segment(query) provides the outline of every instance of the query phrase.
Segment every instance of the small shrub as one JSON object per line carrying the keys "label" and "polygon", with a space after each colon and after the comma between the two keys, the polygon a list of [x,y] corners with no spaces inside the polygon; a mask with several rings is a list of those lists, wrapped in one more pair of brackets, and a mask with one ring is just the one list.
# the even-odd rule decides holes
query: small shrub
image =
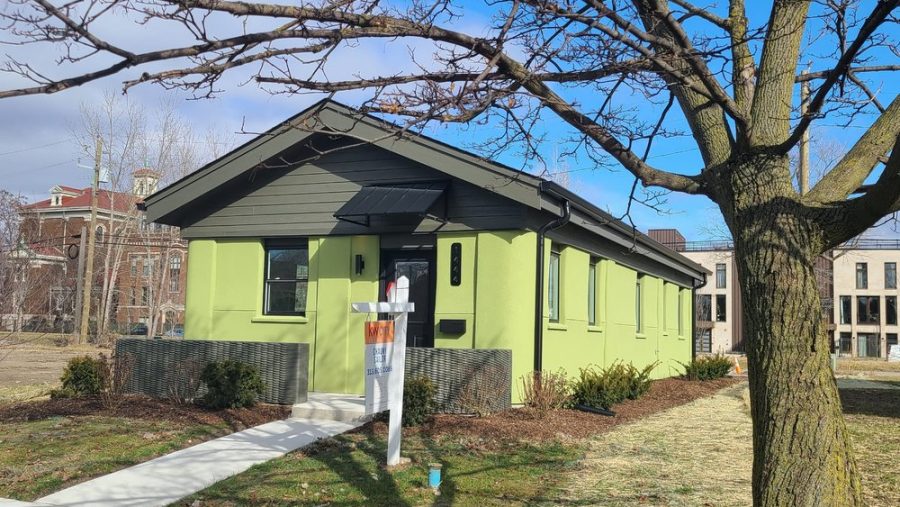
{"label": "small shrub", "polygon": [[695,357],[690,364],[681,363],[685,370],[685,377],[689,380],[698,380],[702,381],[711,380],[724,377],[730,372],[734,365],[733,361],[729,358],[721,354],[716,355]]}
{"label": "small shrub", "polygon": [[567,407],[570,403],[571,395],[570,383],[564,371],[560,369],[558,372],[542,371],[534,371],[522,377],[522,393],[523,404],[527,407],[535,410],[541,415],[545,415],[548,411]]}
{"label": "small shrub", "polygon": [[108,368],[104,364],[103,360],[85,356],[79,356],[71,359],[65,368],[61,378],[62,386],[57,397],[88,397],[100,395],[107,381]]}
{"label": "small shrub", "polygon": [[509,385],[508,378],[502,368],[492,366],[488,366],[474,372],[460,390],[458,398],[458,407],[465,412],[480,417],[485,417],[500,410],[509,400]]}
{"label": "small shrub", "polygon": [[213,409],[236,408],[249,407],[255,405],[257,398],[264,392],[264,385],[256,368],[243,362],[231,360],[208,363],[201,372],[200,379],[207,386],[207,391],[202,401],[205,406]]}
{"label": "small shrub", "polygon": [[124,398],[125,388],[133,373],[134,367],[134,356],[128,353],[120,355],[114,355],[109,358],[100,353],[99,360],[103,369],[104,386],[100,396],[104,406],[108,409],[115,409],[121,404]]}
{"label": "small shrub", "polygon": [[201,384],[200,378],[205,364],[199,360],[193,359],[185,359],[175,363],[173,367],[167,374],[167,383],[169,399],[176,403],[181,404],[191,403],[195,400]]}
{"label": "small shrub", "polygon": [[420,425],[426,421],[435,411],[435,404],[434,397],[436,393],[436,387],[429,377],[425,376],[421,376],[410,379],[406,379],[404,383],[403,400],[402,425],[407,427]]}
{"label": "small shrub", "polygon": [[603,369],[592,367],[581,369],[578,379],[574,382],[572,398],[574,404],[597,408],[607,409],[627,399],[636,399],[646,393],[650,386],[650,377],[652,370],[659,364],[655,362],[639,370],[631,364],[617,363]]}

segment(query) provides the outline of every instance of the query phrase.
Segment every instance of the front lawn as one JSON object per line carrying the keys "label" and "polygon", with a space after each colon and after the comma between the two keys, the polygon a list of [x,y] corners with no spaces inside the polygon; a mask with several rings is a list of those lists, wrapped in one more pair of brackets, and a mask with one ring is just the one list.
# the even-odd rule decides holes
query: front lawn
{"label": "front lawn", "polygon": [[[402,454],[412,459],[411,465],[391,473],[384,470],[386,428],[383,422],[370,423],[357,431],[324,441],[253,468],[244,473],[221,482],[176,504],[182,506],[285,505],[397,506],[434,505],[512,506],[553,503],[561,497],[569,476],[576,471],[585,450],[585,438],[711,394],[735,381],[727,378],[705,383],[668,379],[653,383],[649,392],[641,398],[615,406],[617,417],[608,417],[569,410],[556,411],[543,418],[523,410],[513,410],[482,418],[443,415],[421,428],[404,429]],[[428,486],[428,465],[432,462],[442,463],[444,480],[440,496],[435,496]]]}
{"label": "front lawn", "polygon": [[104,408],[98,400],[45,400],[0,406],[0,497],[30,501],[88,479],[102,475],[250,426],[285,417],[288,409],[264,405],[251,409],[224,411],[209,411],[191,406],[173,405],[164,401],[136,397],[127,399],[115,409]]}

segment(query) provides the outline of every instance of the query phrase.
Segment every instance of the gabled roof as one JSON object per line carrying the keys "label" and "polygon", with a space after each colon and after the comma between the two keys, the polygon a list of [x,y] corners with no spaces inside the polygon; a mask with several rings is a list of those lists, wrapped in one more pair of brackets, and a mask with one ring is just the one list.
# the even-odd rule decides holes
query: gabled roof
{"label": "gabled roof", "polygon": [[[51,206],[51,199],[46,199],[22,206],[23,211],[60,210],[90,208],[92,192],[90,187],[79,189],[58,185],[50,189],[53,191],[57,188],[63,191],[60,206]],[[136,197],[128,193],[105,190],[98,191],[98,209],[105,211],[113,211],[123,213],[127,213],[133,209],[136,202]]]}
{"label": "gabled roof", "polygon": [[227,154],[144,199],[140,206],[146,210],[147,220],[175,225],[180,216],[196,202],[253,170],[264,167],[266,162],[318,134],[323,133],[344,136],[377,146],[388,151],[517,202],[531,209],[557,215],[561,212],[563,201],[569,201],[573,209],[573,223],[623,246],[671,267],[696,279],[704,277],[708,270],[619,221],[593,204],[557,184],[476,155],[421,134],[412,133],[396,125],[326,98]]}

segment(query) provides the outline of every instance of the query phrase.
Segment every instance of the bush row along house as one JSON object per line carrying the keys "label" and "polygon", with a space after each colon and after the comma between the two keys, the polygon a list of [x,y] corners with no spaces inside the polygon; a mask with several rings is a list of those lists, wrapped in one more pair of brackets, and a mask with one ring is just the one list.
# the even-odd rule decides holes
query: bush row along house
{"label": "bush row along house", "polygon": [[[815,265],[822,303],[822,318],[833,338],[832,345],[841,356],[886,358],[892,345],[897,345],[900,328],[898,321],[897,302],[900,295],[897,282],[897,266],[900,261],[900,240],[859,238],[820,257]],[[697,352],[744,352],[740,285],[735,266],[733,245],[726,241],[711,241],[689,242],[675,229],[655,229],[647,234],[710,270],[714,274],[705,286],[697,290],[696,310],[697,320],[695,344]]]}
{"label": "bush row along house", "polygon": [[511,350],[513,382],[529,371],[565,369],[570,375],[591,364],[603,366],[622,361],[640,367],[655,363],[654,378],[676,375],[691,357],[691,302],[694,289],[706,275],[704,268],[622,223],[560,185],[471,154],[330,101],[323,101],[143,201],[150,220],[180,228],[189,245],[185,338],[207,340],[297,341],[309,344],[309,389],[322,392],[361,393],[363,389],[363,322],[378,316],[351,313],[350,302],[385,300],[385,287],[401,275],[410,278],[410,298],[416,308],[409,318],[407,345],[415,347]]}
{"label": "bush row along house", "polygon": [[177,229],[148,223],[135,204],[158,188],[159,175],[150,169],[138,169],[132,175],[132,192],[118,192],[100,189],[97,196],[97,224],[90,224],[92,188],[81,189],[58,185],[50,188],[50,198],[23,206],[20,210],[19,241],[12,250],[6,276],[11,277],[10,294],[4,296],[0,319],[1,329],[43,332],[73,332],[80,308],[76,305],[80,299],[79,256],[81,233],[94,226],[96,241],[91,306],[91,329],[95,332],[130,332],[138,322],[161,334],[183,324],[187,249]]}

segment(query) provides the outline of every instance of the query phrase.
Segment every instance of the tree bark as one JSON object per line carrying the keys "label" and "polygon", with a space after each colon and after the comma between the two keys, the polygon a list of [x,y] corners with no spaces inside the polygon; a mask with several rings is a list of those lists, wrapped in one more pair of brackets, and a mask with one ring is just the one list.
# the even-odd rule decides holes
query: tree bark
{"label": "tree bark", "polygon": [[756,154],[728,170],[731,198],[719,200],[735,240],[735,254],[741,283],[749,373],[754,456],[752,481],[754,505],[760,507],[783,506],[862,506],[860,482],[830,362],[829,338],[825,327],[814,268],[816,259],[827,247],[824,232],[810,209],[804,206],[786,176],[787,158]]}

